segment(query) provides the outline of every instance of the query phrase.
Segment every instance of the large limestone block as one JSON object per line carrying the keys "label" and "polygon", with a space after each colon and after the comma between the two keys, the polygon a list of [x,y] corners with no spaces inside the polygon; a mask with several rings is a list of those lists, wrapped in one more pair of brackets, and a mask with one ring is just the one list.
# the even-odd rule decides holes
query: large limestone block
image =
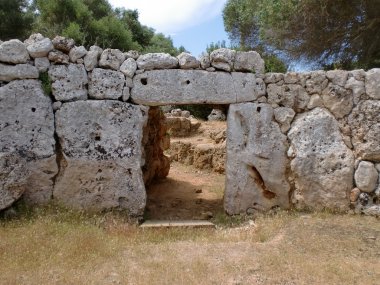
{"label": "large limestone block", "polygon": [[234,70],[237,71],[251,72],[253,71],[257,74],[264,74],[265,70],[265,65],[264,61],[261,57],[260,54],[255,51],[250,51],[246,52],[238,51],[236,54],[234,66]]}
{"label": "large limestone block", "polygon": [[348,71],[340,70],[332,70],[326,72],[326,76],[332,83],[332,84],[344,87],[347,81],[348,77]]}
{"label": "large limestone block", "polygon": [[139,69],[147,70],[160,69],[170,69],[178,67],[178,59],[166,53],[149,53],[147,54],[141,55],[137,60],[137,65]]}
{"label": "large limestone block", "polygon": [[233,70],[234,61],[235,61],[236,52],[237,51],[224,48],[219,49],[215,50],[210,54],[210,57],[211,65],[217,69],[223,70],[229,72]]}
{"label": "large limestone block", "polygon": [[230,106],[228,117],[227,144],[226,185],[224,204],[225,210],[230,214],[236,214],[254,211],[255,210],[267,210],[273,207],[278,206],[285,208],[289,208],[289,196],[290,186],[287,180],[287,174],[289,166],[289,161],[286,155],[287,147],[287,140],[286,136],[282,134],[278,125],[274,120],[273,108],[268,104],[244,103],[246,104],[235,104]]}
{"label": "large limestone block", "polygon": [[61,36],[56,36],[52,41],[53,45],[55,49],[63,52],[67,54],[69,53],[71,49],[75,46],[75,42],[74,40],[70,38],[66,38]]}
{"label": "large limestone block", "polygon": [[132,58],[127,58],[120,67],[120,70],[126,77],[133,78],[134,75],[137,69],[137,65],[136,61]]}
{"label": "large limestone block", "polygon": [[32,58],[38,58],[47,57],[50,51],[52,51],[54,47],[51,40],[48,38],[41,38],[43,39],[35,40],[31,40],[31,42],[27,47],[29,54]]}
{"label": "large limestone block", "polygon": [[180,68],[183,69],[195,69],[200,67],[200,62],[192,55],[188,53],[184,52],[183,52],[177,56],[179,63]]}
{"label": "large limestone block", "polygon": [[282,107],[292,108],[296,111],[300,111],[305,110],[309,102],[310,98],[304,87],[300,85],[296,84],[279,85],[275,84],[269,84],[267,88],[268,98],[268,103],[272,104],[276,104]]}
{"label": "large limestone block", "polygon": [[42,158],[28,164],[29,176],[27,176],[27,188],[23,195],[23,200],[31,205],[41,205],[49,202],[52,198],[54,183],[54,179],[58,172],[58,167],[56,154],[50,157],[46,158]]}
{"label": "large limestone block", "polygon": [[380,99],[380,68],[376,68],[369,70],[366,74],[365,80],[366,92],[368,95],[369,96],[374,99]]}
{"label": "large limestone block", "polygon": [[125,83],[125,78],[122,72],[112,70],[108,70],[96,68],[92,72],[88,90],[90,98],[99,99],[113,99],[117,100],[123,96],[123,90]]}
{"label": "large limestone block", "polygon": [[351,128],[352,134],[352,142],[354,146],[354,150],[357,157],[366,160],[370,160],[380,162],[380,101],[376,100],[366,100],[360,102],[353,110],[349,117],[348,121]]}
{"label": "large limestone block", "polygon": [[330,83],[327,88],[322,91],[322,99],[324,104],[331,112],[335,117],[339,119],[344,117],[350,113],[353,107],[353,95],[351,90],[342,87],[338,85],[335,85]]}
{"label": "large limestone block", "polygon": [[40,82],[36,80],[16,80],[0,88],[0,133],[0,151],[3,152],[22,150],[24,156],[30,158],[49,157],[54,154],[55,141],[54,138],[54,122],[51,98],[44,94]]}
{"label": "large limestone block", "polygon": [[78,62],[76,61],[84,57],[87,53],[87,51],[85,47],[84,46],[80,46],[78,47],[74,47],[70,50],[69,55],[70,61],[74,63]]}
{"label": "large limestone block", "polygon": [[52,93],[56,100],[60,101],[87,100],[87,90],[86,85],[88,81],[87,73],[83,65],[79,64],[70,64],[66,66],[64,65],[54,65],[50,68],[48,73],[50,78],[52,82]]}
{"label": "large limestone block", "polygon": [[8,82],[13,80],[22,79],[36,79],[40,76],[39,75],[37,68],[34,66],[27,64],[8,65],[0,63],[0,81],[4,81]]}
{"label": "large limestone block", "polygon": [[61,171],[54,189],[54,198],[68,206],[81,209],[94,210],[117,208],[126,209],[132,216],[141,216],[144,210],[146,198],[145,188],[143,182],[141,167],[142,159],[142,137],[143,127],[147,119],[147,108],[116,101],[105,100],[103,101],[81,101],[66,103],[56,112],[56,130],[62,147],[63,155],[61,163]]}
{"label": "large limestone block", "polygon": [[222,72],[209,72],[201,70],[157,70],[145,72],[135,76],[133,80],[134,86],[132,89],[131,96],[134,103],[154,106],[163,105],[190,104],[226,104],[256,100],[258,91],[256,85],[255,77],[253,74],[235,73],[230,74]]}
{"label": "large limestone block", "polygon": [[87,71],[91,71],[98,66],[98,61],[103,51],[104,50],[97,46],[91,46],[89,51],[87,53],[84,58],[84,62],[85,68]]}
{"label": "large limestone block", "polygon": [[[36,80],[16,80],[0,88],[0,149],[1,163],[0,176],[2,181],[0,192],[0,200],[4,198],[4,191],[13,193],[8,197],[8,206],[22,194],[30,196],[29,202],[45,202],[51,198],[52,190],[52,180],[57,172],[57,168],[55,160],[54,119],[51,99],[44,94],[40,82]],[[30,193],[39,193],[37,196]],[[8,161],[12,161],[11,165]],[[0,208],[4,208],[4,204]]]}
{"label": "large limestone block", "polygon": [[347,208],[349,203],[348,194],[353,187],[354,157],[351,150],[346,146],[339,131],[338,123],[332,115],[327,110],[320,108],[316,108],[311,111],[298,116],[293,123],[288,135],[291,142],[291,150],[289,152],[293,158],[291,162],[291,168],[295,181],[295,185],[296,189],[294,194],[293,201],[297,207],[302,208],[306,207],[319,209],[326,208],[338,209],[342,210]]}
{"label": "large limestone block", "polygon": [[121,65],[124,61],[125,60],[125,56],[120,50],[116,49],[105,49],[102,53],[99,62],[99,66],[105,68],[109,68],[115,70],[119,70],[119,69]]}
{"label": "large limestone block", "polygon": [[21,197],[22,194],[26,191],[27,185],[27,178],[29,175],[29,171],[27,165],[26,160],[16,153],[6,153],[0,152],[0,211],[10,206]]}
{"label": "large limestone block", "polygon": [[20,41],[16,39],[14,40],[6,41],[1,44],[0,45],[0,62],[10,63],[15,64],[26,63],[29,59],[29,55],[27,50],[24,44]]}
{"label": "large limestone block", "polygon": [[376,187],[378,180],[378,173],[376,169],[374,164],[368,161],[361,161],[359,164],[357,169],[355,173],[355,182],[357,187],[362,191],[370,193],[374,191]]}

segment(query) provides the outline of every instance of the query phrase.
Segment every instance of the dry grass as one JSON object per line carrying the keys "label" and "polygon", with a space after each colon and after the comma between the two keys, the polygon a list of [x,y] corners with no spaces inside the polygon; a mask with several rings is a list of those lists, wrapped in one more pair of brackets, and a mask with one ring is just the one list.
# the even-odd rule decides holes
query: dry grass
{"label": "dry grass", "polygon": [[216,230],[196,229],[177,229],[143,230],[134,225],[128,224],[121,214],[110,213],[90,216],[53,207],[26,212],[10,220],[0,219],[0,284],[379,284],[380,276],[380,224],[378,219],[367,217],[334,215],[327,213],[308,213],[280,212],[276,215],[262,216],[253,221],[242,218],[229,218],[219,214],[215,219],[219,226]]}

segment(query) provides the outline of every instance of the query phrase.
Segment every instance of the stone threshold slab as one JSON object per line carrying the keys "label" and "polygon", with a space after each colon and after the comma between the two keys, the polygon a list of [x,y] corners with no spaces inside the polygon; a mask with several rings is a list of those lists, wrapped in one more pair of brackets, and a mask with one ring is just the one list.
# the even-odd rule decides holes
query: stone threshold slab
{"label": "stone threshold slab", "polygon": [[140,225],[140,228],[176,228],[180,227],[193,228],[215,228],[215,224],[212,223],[212,222],[200,220],[148,220],[146,221]]}

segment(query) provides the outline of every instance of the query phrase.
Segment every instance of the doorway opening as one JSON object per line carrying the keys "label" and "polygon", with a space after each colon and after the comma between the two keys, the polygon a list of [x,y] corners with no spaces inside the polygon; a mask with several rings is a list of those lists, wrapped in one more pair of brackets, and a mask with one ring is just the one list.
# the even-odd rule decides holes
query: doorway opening
{"label": "doorway opening", "polygon": [[[223,199],[225,184],[226,138],[227,125],[226,120],[227,106],[216,106],[198,105],[196,106],[167,106],[150,108],[149,120],[148,125],[151,130],[154,123],[155,125],[149,136],[150,144],[145,145],[147,166],[155,168],[158,175],[152,175],[152,170],[144,169],[144,177],[146,181],[147,201],[145,215],[145,219],[154,220],[208,220],[223,212]],[[153,143],[155,148],[160,145],[160,150],[153,151],[149,145]],[[156,163],[152,161],[153,156],[160,157],[155,159]],[[204,113],[210,114],[201,116],[202,107]],[[166,163],[170,164],[170,169],[166,167]],[[146,178],[149,172],[149,179]]]}

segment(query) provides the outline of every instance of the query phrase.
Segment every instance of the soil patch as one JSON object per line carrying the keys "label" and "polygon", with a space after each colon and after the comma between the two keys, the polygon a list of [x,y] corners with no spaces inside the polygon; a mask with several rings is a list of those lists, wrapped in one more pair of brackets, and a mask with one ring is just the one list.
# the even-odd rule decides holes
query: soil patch
{"label": "soil patch", "polygon": [[172,162],[168,178],[153,182],[147,189],[148,200],[147,201],[146,219],[172,220],[189,219],[210,219],[218,212],[223,211],[223,197],[225,181],[225,176],[208,170],[201,170],[197,169],[192,166],[187,166],[177,162]]}

